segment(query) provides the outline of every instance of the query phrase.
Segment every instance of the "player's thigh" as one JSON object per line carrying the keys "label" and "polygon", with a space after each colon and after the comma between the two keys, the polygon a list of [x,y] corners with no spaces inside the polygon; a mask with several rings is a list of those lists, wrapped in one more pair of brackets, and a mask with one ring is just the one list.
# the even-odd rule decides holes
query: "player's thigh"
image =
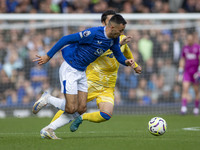
{"label": "player's thigh", "polygon": [[74,95],[78,94],[78,88],[77,83],[80,77],[80,75],[79,75],[77,70],[71,67],[68,63],[64,61],[61,65],[59,71],[59,75],[61,87],[61,93],[67,94],[71,94]]}
{"label": "player's thigh", "polygon": [[[71,67],[68,63],[64,61],[61,66],[59,72],[60,81],[61,85],[61,92],[64,94],[66,102],[65,109],[65,111],[69,113],[74,113],[72,112],[77,111],[78,107],[78,82],[82,80],[82,79],[85,74],[85,72],[76,70],[76,69]],[[85,81],[86,83],[87,86],[87,82]],[[83,79],[85,80],[87,79]]]}
{"label": "player's thigh", "polygon": [[101,102],[100,101],[99,106],[100,111],[104,111],[110,114],[111,115],[112,115],[114,107],[114,105],[112,103],[108,102]]}
{"label": "player's thigh", "polygon": [[101,94],[103,90],[103,86],[100,85],[96,83],[89,80],[87,81],[88,87],[88,93],[87,102],[89,102],[95,99]]}
{"label": "player's thigh", "polygon": [[88,93],[87,92],[79,91],[78,92],[78,100],[79,104],[86,104]]}
{"label": "player's thigh", "polygon": [[183,79],[183,85],[182,83],[183,88],[183,92],[185,92],[182,94],[186,94],[188,91],[191,84],[191,82],[192,84],[194,79],[193,78],[193,74],[192,74],[189,72],[184,72]]}

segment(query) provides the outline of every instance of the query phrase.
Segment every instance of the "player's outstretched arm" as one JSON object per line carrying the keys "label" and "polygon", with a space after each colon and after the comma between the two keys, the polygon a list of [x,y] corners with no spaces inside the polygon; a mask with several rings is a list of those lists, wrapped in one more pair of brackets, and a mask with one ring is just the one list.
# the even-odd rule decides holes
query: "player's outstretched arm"
{"label": "player's outstretched arm", "polygon": [[37,58],[33,59],[34,62],[38,62],[39,66],[40,65],[47,63],[50,59],[51,58],[47,55],[42,56],[36,55]]}

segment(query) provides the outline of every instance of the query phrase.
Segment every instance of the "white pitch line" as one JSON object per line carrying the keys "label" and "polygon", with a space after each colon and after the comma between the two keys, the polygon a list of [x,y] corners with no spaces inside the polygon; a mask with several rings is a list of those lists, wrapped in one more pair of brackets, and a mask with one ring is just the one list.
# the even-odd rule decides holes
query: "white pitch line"
{"label": "white pitch line", "polygon": [[200,127],[190,127],[186,128],[182,128],[182,130],[191,131],[200,131]]}

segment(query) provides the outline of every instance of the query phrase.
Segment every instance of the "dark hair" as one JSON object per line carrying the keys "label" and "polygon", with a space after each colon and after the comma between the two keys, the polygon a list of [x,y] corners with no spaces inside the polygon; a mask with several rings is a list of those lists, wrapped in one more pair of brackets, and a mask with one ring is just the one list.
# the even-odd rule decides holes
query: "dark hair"
{"label": "dark hair", "polygon": [[109,22],[113,22],[117,24],[123,24],[123,25],[127,24],[126,20],[119,14],[114,14],[116,15],[112,16]]}
{"label": "dark hair", "polygon": [[115,15],[117,13],[113,10],[108,10],[104,12],[101,17],[101,22],[105,22],[107,18],[108,15]]}

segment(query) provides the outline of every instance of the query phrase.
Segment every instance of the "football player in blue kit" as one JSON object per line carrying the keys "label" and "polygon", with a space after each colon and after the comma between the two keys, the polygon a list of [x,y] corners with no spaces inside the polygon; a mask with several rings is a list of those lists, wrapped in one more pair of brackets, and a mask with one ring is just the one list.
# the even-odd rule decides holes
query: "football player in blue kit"
{"label": "football player in blue kit", "polygon": [[[126,59],[120,50],[119,37],[124,30],[126,25],[125,19],[120,15],[116,13],[110,20],[107,26],[102,27],[96,27],[90,28],[80,32],[64,36],[48,51],[46,55],[42,56],[36,55],[38,57],[32,61],[37,61],[39,65],[47,63],[54,55],[54,54],[60,50],[62,50],[62,55],[65,61],[61,65],[59,70],[59,74],[61,86],[61,91],[64,95],[65,99],[62,99],[51,96],[48,92],[45,91],[39,100],[34,104],[33,109],[34,114],[38,113],[42,108],[48,104],[50,104],[59,109],[64,111],[63,116],[63,120],[71,122],[70,121],[77,117],[86,111],[87,91],[88,91],[87,80],[86,76],[85,71],[88,65],[94,61],[105,52],[110,48],[118,62],[126,66],[130,66],[134,69],[135,64],[133,59]],[[65,117],[66,114],[68,117]],[[70,120],[69,118],[73,118]],[[68,118],[68,120],[64,119]]]}

